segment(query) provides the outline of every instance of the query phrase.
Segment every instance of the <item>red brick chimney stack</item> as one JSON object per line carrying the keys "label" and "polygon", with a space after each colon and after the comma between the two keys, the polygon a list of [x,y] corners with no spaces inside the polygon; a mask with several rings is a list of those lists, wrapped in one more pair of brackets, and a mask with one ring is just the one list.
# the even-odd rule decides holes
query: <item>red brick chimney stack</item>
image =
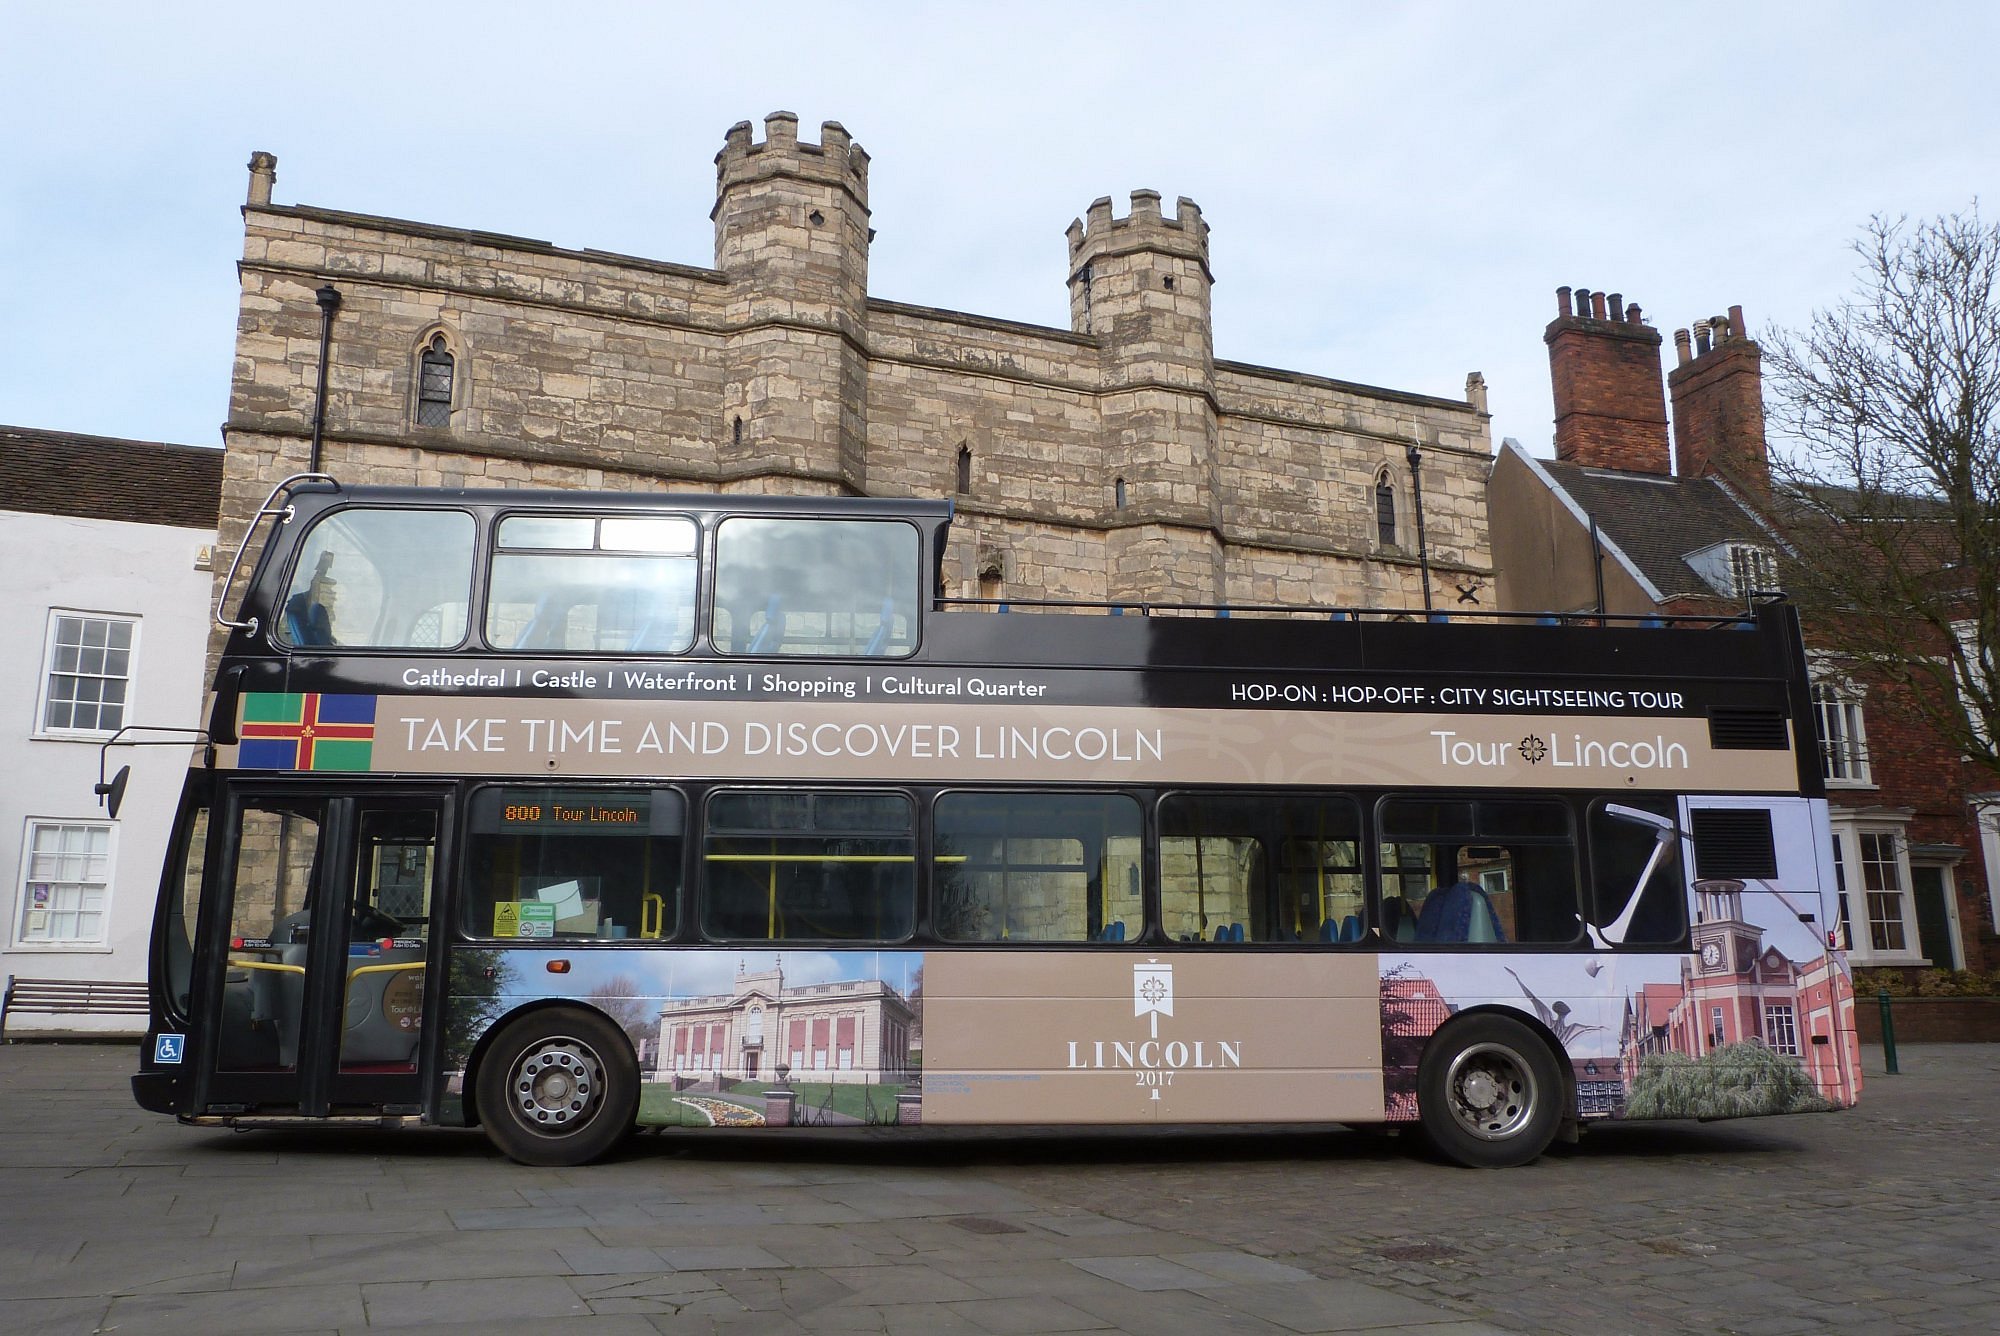
{"label": "red brick chimney stack", "polygon": [[1639,305],[1626,306],[1622,295],[1576,289],[1558,288],[1558,316],[1544,331],[1550,357],[1555,411],[1556,458],[1581,465],[1665,475],[1672,471],[1666,405],[1661,376],[1661,333],[1644,323]]}
{"label": "red brick chimney stack", "polygon": [[1678,364],[1667,377],[1672,399],[1677,472],[1683,477],[1720,476],[1762,495],[1770,490],[1761,384],[1761,349],[1747,334],[1741,306],[1731,306],[1727,315],[1696,322],[1692,331],[1677,330],[1675,340]]}

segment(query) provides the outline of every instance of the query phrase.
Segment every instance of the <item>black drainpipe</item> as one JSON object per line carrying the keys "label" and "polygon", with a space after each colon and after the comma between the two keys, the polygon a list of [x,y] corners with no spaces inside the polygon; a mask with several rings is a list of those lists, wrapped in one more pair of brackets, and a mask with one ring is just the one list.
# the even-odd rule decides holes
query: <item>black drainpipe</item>
{"label": "black drainpipe", "polygon": [[1427,614],[1432,611],[1432,596],[1427,551],[1427,539],[1422,497],[1420,468],[1423,456],[1414,438],[1407,450],[1407,459],[1412,478],[1414,506],[1417,530],[1417,542],[1423,590],[1424,608]]}
{"label": "black drainpipe", "polygon": [[315,297],[322,316],[316,398],[314,410],[308,472],[317,473],[321,472],[321,461],[332,322],[342,300],[340,292],[330,284],[318,288]]}

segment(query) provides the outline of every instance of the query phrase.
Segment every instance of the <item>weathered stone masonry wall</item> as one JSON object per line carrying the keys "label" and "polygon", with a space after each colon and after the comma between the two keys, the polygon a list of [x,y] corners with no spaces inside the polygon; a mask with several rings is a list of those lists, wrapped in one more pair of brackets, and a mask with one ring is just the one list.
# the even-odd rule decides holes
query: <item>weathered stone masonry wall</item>
{"label": "weathered stone masonry wall", "polygon": [[[253,160],[221,521],[224,544],[235,541],[274,481],[306,466],[321,324],[313,290],[330,281],[342,292],[330,361],[324,467],[346,481],[451,485],[955,496],[960,516],[947,568],[956,590],[1018,598],[1134,598],[1420,606],[1406,449],[1414,434],[1424,450],[1424,504],[1436,598],[1450,605],[1457,584],[1491,585],[1483,490],[1491,443],[1481,392],[1464,403],[1215,360],[1210,343],[1207,225],[1187,200],[1167,219],[1152,192],[1138,192],[1125,219],[1101,199],[1070,232],[1071,331],[867,298],[867,155],[830,122],[818,146],[798,142],[794,117],[767,118],[763,143],[736,126],[718,158],[717,268],[691,267],[464,230],[269,203],[275,162]],[[441,333],[456,365],[449,426],[415,426],[419,349]],[[1374,487],[1385,469],[1398,499],[1398,542],[1377,543]],[[970,451],[968,486],[958,490],[959,450]]]}

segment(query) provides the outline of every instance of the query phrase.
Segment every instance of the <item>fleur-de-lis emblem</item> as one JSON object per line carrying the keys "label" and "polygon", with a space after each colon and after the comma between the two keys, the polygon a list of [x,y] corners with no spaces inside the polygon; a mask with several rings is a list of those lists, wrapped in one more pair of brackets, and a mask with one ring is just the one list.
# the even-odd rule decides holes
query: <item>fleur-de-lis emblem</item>
{"label": "fleur-de-lis emblem", "polygon": [[1519,744],[1521,755],[1531,764],[1537,764],[1546,757],[1548,750],[1546,743],[1536,735],[1531,734],[1523,738]]}

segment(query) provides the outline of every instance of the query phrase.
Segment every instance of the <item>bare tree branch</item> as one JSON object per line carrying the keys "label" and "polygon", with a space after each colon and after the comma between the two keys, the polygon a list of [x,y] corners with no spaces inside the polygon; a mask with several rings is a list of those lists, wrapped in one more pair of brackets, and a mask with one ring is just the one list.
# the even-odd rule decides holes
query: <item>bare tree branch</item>
{"label": "bare tree branch", "polygon": [[2000,226],[1983,223],[1976,204],[1967,212],[1920,221],[1875,217],[1853,246],[1859,260],[1856,288],[1841,304],[1817,312],[1803,331],[1774,330],[1765,341],[1777,434],[1795,448],[1772,459],[1777,514],[1798,561],[1788,583],[1821,643],[1865,675],[1896,683],[1924,723],[1990,773],[2000,775],[2000,421]]}

